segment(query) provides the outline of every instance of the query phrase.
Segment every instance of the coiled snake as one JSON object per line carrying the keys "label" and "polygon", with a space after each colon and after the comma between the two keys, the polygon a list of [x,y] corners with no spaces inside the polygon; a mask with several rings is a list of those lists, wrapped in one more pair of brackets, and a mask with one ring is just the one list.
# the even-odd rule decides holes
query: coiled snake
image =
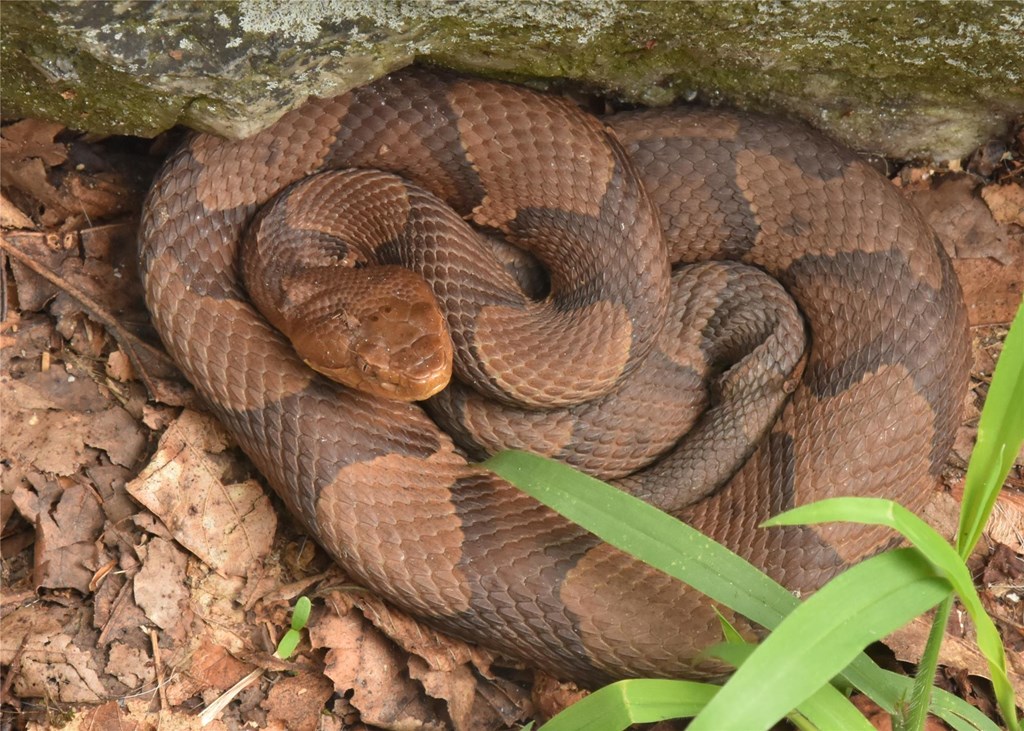
{"label": "coiled snake", "polygon": [[[932,231],[887,182],[856,156],[798,124],[728,111],[689,109],[630,113],[599,121],[566,101],[511,86],[417,71],[396,74],[337,98],[311,101],[252,138],[236,142],[195,134],[167,161],[149,193],[141,229],[140,254],[148,307],[169,352],[275,489],[321,543],[350,573],[401,607],[446,630],[571,678],[587,681],[632,675],[691,676],[713,671],[694,656],[719,636],[713,608],[702,596],[610,547],[471,463],[418,405],[358,392],[316,375],[250,304],[236,257],[255,210],[295,181],[329,169],[376,169],[400,175],[418,188],[383,173],[341,173],[360,195],[377,185],[407,219],[380,227],[352,211],[343,214],[389,259],[418,226],[435,248],[412,256],[430,276],[458,271],[463,255],[446,254],[440,235],[464,218],[530,252],[550,272],[533,292],[492,293],[476,276],[448,299],[471,303],[443,316],[454,326],[455,372],[504,403],[524,397],[516,419],[543,422],[537,450],[560,455],[571,431],[582,445],[570,459],[586,466],[592,453],[628,451],[620,437],[594,437],[534,409],[547,399],[564,406],[617,388],[657,348],[664,321],[679,319],[669,300],[670,261],[680,279],[695,261],[731,259],[770,274],[790,293],[809,330],[809,356],[777,379],[794,387],[780,417],[734,475],[731,467],[693,494],[659,498],[649,481],[680,479],[674,467],[623,479],[623,485],[666,505],[688,522],[737,551],[794,591],[811,591],[846,565],[891,544],[885,530],[851,526],[757,529],[762,520],[793,505],[836,495],[886,496],[918,509],[943,465],[959,416],[968,358],[965,310],[956,278]],[[283,226],[308,227],[335,260],[365,271],[362,249],[314,216],[306,222],[285,202]],[[748,274],[699,263],[711,283],[711,304],[696,305],[697,319],[713,330],[734,317],[714,304]],[[732,440],[769,407],[761,403],[727,415],[704,433]],[[401,289],[384,329],[419,322],[409,294]],[[432,194],[446,201],[454,214],[417,216],[407,201]],[[461,413],[477,395],[454,391],[437,409]],[[733,354],[699,355],[717,372],[729,369]],[[640,394],[641,416],[675,412]],[[708,338],[673,333],[688,349],[707,349]],[[668,370],[693,372],[693,363],[661,354]],[[494,447],[492,436],[469,437],[470,453]],[[542,328],[536,336],[518,316],[526,311]],[[561,317],[579,318],[583,331],[562,329]],[[686,481],[707,470],[686,463]],[[758,294],[741,311],[765,308]],[[500,276],[516,283],[518,263]],[[670,436],[653,450],[672,449]],[[376,357],[370,348],[360,372]]]}

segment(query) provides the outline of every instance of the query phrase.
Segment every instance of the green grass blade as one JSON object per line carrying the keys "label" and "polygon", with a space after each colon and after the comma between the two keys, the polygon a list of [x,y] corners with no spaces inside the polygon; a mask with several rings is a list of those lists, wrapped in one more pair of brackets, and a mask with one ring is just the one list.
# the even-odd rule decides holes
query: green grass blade
{"label": "green grass blade", "polygon": [[[741,558],[672,517],[613,487],[560,463],[524,452],[510,451],[495,456],[483,464],[536,499],[599,536],[607,542],[645,561],[766,627],[772,628],[799,603],[789,592]],[[884,671],[862,654],[844,672],[844,678],[891,714],[910,694],[911,679]],[[934,713],[960,731],[998,731],[999,727],[967,702],[945,691],[937,691],[930,705]],[[729,585],[726,590],[716,591],[721,581]]]}
{"label": "green grass blade", "polygon": [[977,441],[970,458],[964,489],[957,543],[958,553],[966,558],[978,541],[1003,483],[1024,441],[1024,302],[1022,302],[1007,335],[1004,347],[997,363],[979,422]]}
{"label": "green grass blade", "polygon": [[819,690],[829,679],[838,674],[869,644],[897,629],[942,600],[951,591],[950,586],[918,552],[903,548],[877,556],[853,567],[828,583],[793,611],[750,656],[733,677],[691,724],[690,731],[714,729],[767,729]]}
{"label": "green grass blade", "polygon": [[719,686],[691,681],[649,679],[620,681],[604,687],[566,709],[541,727],[541,731],[581,731],[599,728],[608,731],[618,731],[636,723],[648,723],[674,718],[685,718],[695,716],[719,690]]}
{"label": "green grass blade", "polygon": [[506,451],[489,459],[481,464],[606,541],[687,584],[726,606],[767,627],[773,627],[799,603],[795,597],[748,562],[679,520],[613,487],[557,462],[519,451]]}
{"label": "green grass blade", "polygon": [[[873,727],[862,714],[843,693],[830,684],[825,684],[800,704],[786,717],[800,728],[829,729],[844,729],[844,731],[875,731]],[[709,649],[707,654],[722,660],[738,668],[749,658],[757,646],[742,641],[736,642],[729,641],[715,646]]]}
{"label": "green grass blade", "polygon": [[830,684],[826,684],[799,705],[797,711],[819,729],[842,729],[846,731],[875,731],[874,727],[847,697]]}
{"label": "green grass blade", "polygon": [[828,522],[853,522],[888,526],[902,534],[947,578],[976,626],[978,647],[986,658],[1000,711],[1011,730],[1018,731],[1020,727],[1016,714],[1014,693],[1007,674],[1005,652],[997,629],[985,609],[976,591],[969,571],[960,556],[935,530],[913,513],[892,501],[873,498],[859,498],[849,497],[825,500],[793,509],[768,520],[765,525],[801,525]]}

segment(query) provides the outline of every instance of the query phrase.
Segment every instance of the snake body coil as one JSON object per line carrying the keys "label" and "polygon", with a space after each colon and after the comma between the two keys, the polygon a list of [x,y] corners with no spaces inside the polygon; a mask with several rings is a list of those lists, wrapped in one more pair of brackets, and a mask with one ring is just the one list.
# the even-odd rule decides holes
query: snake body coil
{"label": "snake body coil", "polygon": [[[170,353],[290,508],[346,570],[397,605],[447,630],[583,682],[630,675],[693,676],[717,670],[694,657],[718,637],[717,618],[704,597],[610,547],[466,460],[417,405],[375,398],[334,384],[310,371],[247,301],[236,261],[240,239],[258,207],[300,178],[331,168],[375,168],[399,174],[448,202],[457,214],[532,250],[543,262],[567,239],[588,273],[557,285],[570,293],[555,310],[596,314],[607,339],[567,335],[571,389],[603,394],[654,346],[667,305],[657,290],[667,291],[669,264],[731,258],[769,273],[789,292],[807,323],[811,348],[802,376],[774,426],[724,487],[676,512],[686,521],[732,548],[794,591],[809,592],[850,563],[890,545],[892,536],[879,528],[852,526],[757,529],[763,519],[797,504],[839,495],[885,496],[919,509],[950,448],[967,373],[968,345],[964,305],[952,268],[926,224],[887,182],[851,153],[796,124],[717,110],[648,111],[606,119],[614,133],[567,102],[506,85],[413,72],[397,74],[335,99],[312,100],[251,139],[234,142],[197,134],[169,159],[148,195],[140,236],[140,254],[148,307]],[[563,392],[524,367],[507,379],[492,367],[497,346],[521,329],[505,317],[516,306],[495,296],[466,315],[468,346],[483,365],[466,367],[486,391],[527,393],[528,400]],[[608,295],[604,265],[633,272]],[[507,328],[491,341],[475,327],[483,319]],[[729,422],[742,432],[746,417]]]}

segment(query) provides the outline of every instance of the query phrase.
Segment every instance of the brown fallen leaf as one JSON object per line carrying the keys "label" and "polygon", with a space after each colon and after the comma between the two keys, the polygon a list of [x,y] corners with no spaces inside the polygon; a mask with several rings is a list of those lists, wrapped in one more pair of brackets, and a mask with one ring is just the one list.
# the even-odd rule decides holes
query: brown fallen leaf
{"label": "brown fallen leaf", "polygon": [[1004,185],[993,184],[983,187],[980,192],[982,198],[988,206],[995,220],[1005,224],[1014,224],[1024,228],[1024,186],[1018,183],[1012,183]]}
{"label": "brown fallen leaf", "polygon": [[165,432],[151,461],[127,487],[129,493],[144,505],[164,523],[178,542],[218,572],[231,576],[243,576],[269,554],[277,524],[276,514],[265,492],[255,480],[226,484],[220,479],[225,472],[223,455],[229,437],[212,417],[186,410]]}
{"label": "brown fallen leaf", "polygon": [[1007,249],[1008,262],[1004,264],[994,259],[986,258],[954,259],[953,265],[964,294],[970,325],[1004,324],[1012,321],[1024,296],[1024,241],[1011,241]]}
{"label": "brown fallen leaf", "polygon": [[4,126],[0,138],[0,153],[4,155],[6,167],[16,167],[28,160],[38,158],[50,167],[59,165],[66,161],[68,154],[67,145],[53,141],[65,128],[62,124],[30,118]]}
{"label": "brown fallen leaf", "polygon": [[[984,533],[990,540],[1004,545],[1012,551],[1020,555],[1024,555],[1024,494],[1007,489],[1003,489],[998,495],[988,522],[985,527]],[[963,495],[963,483],[961,482],[953,487],[953,495],[958,501],[962,501]]]}
{"label": "brown fallen leaf", "polygon": [[134,467],[142,455],[147,445],[147,439],[137,420],[122,408],[111,408],[102,412],[92,420],[85,441],[89,445],[105,451],[112,462],[116,465],[128,468]]}
{"label": "brown fallen leaf", "polygon": [[3,632],[0,632],[0,664],[10,665],[19,649],[32,636],[46,636],[59,634],[67,624],[73,620],[75,613],[73,609],[54,604],[35,602],[31,605],[21,606],[5,612],[3,618]]}
{"label": "brown fallen leaf", "polygon": [[72,485],[63,490],[56,482],[39,480],[36,475],[23,473],[24,481],[16,485],[11,496],[18,510],[35,528],[33,587],[54,589],[73,588],[85,593],[89,592],[90,581],[98,564],[97,542],[104,520],[95,493],[83,485]]}
{"label": "brown fallen leaf", "polygon": [[512,725],[530,716],[532,705],[527,693],[519,686],[494,676],[489,670],[494,656],[488,651],[441,633],[383,602],[378,596],[365,592],[343,591],[330,594],[328,605],[332,613],[346,616],[357,611],[388,639],[404,651],[408,675],[422,684],[426,696],[443,701],[454,728],[467,731],[474,731]]}
{"label": "brown fallen leaf", "polygon": [[0,228],[9,229],[29,229],[34,228],[34,223],[26,214],[5,196],[0,193]]}
{"label": "brown fallen leaf", "polygon": [[545,673],[538,673],[534,680],[533,693],[533,699],[539,719],[549,719],[588,695],[588,691],[580,690],[574,683],[561,681],[556,678]]}
{"label": "brown fallen leaf", "polygon": [[90,150],[87,138],[74,135],[69,144],[54,141],[64,129],[61,125],[29,119],[4,127],[0,139],[0,152],[4,157],[3,183],[5,188],[13,191],[17,198],[30,201],[36,206],[32,212],[44,226],[69,228],[80,223],[105,219],[139,207],[142,190],[138,165],[132,166],[115,154],[101,155]]}
{"label": "brown fallen leaf", "polygon": [[180,705],[200,693],[218,694],[230,688],[252,670],[251,666],[235,658],[222,646],[211,641],[209,637],[205,635],[198,638],[189,655],[189,663],[178,666],[176,673],[167,685],[167,697],[172,706]]}
{"label": "brown fallen leaf", "polygon": [[289,731],[318,731],[320,718],[327,702],[335,690],[330,680],[322,675],[311,673],[300,673],[293,676],[283,678],[274,683],[266,699],[260,705],[268,711],[268,721],[279,724]]}
{"label": "brown fallen leaf", "polygon": [[107,664],[104,669],[105,673],[112,675],[125,685],[134,690],[140,689],[147,685],[151,687],[157,678],[151,657],[143,650],[120,642],[111,646]]}
{"label": "brown fallen leaf", "polygon": [[109,354],[104,370],[107,376],[123,383],[129,382],[136,378],[130,359],[122,350],[118,349]]}
{"label": "brown fallen leaf", "polygon": [[63,633],[44,635],[30,635],[24,644],[21,659],[21,670],[13,684],[14,693],[22,697],[43,697],[67,703],[98,703],[110,695],[100,679],[91,654],[80,649],[73,644],[71,637]]}
{"label": "brown fallen leaf", "polygon": [[50,168],[63,164],[67,159],[68,152],[66,144],[54,142],[57,135],[65,129],[62,125],[33,119],[26,119],[4,127],[0,133],[0,155],[5,160],[0,175],[4,188],[15,192],[19,203],[30,203],[35,207],[20,206],[22,210],[35,216],[43,225],[50,226],[60,224],[68,214],[62,194],[49,180],[48,173]]}
{"label": "brown fallen leaf", "polygon": [[121,569],[124,573],[116,572],[105,580],[95,592],[93,607],[93,624],[100,632],[97,644],[101,646],[131,638],[135,639],[136,643],[141,644],[140,628],[149,624],[149,620],[135,601],[132,589],[134,575],[138,568],[137,563],[133,564],[126,560],[127,552],[121,558]]}
{"label": "brown fallen leaf", "polygon": [[122,408],[110,396],[79,372],[53,368],[49,370],[28,373],[17,379],[0,376],[4,389],[4,437],[0,447],[0,454],[16,474],[33,469],[49,474],[67,476],[75,474],[86,464],[94,461],[97,455],[86,446],[91,430],[90,422],[109,408]]}
{"label": "brown fallen leaf", "polygon": [[65,729],[70,729],[75,727],[83,729],[117,729],[117,731],[138,731],[140,727],[140,721],[130,718],[128,713],[121,709],[116,701],[111,700],[104,704],[96,707],[84,709],[84,713],[78,714]]}
{"label": "brown fallen leaf", "polygon": [[[982,577],[982,596],[991,617],[1011,629],[1004,638],[1008,653],[1012,653],[1019,658],[1024,651],[1024,589],[1024,554],[1013,550],[1002,544],[997,544],[987,559]],[[1024,673],[1024,663],[1019,663],[1021,672]]]}
{"label": "brown fallen leaf", "polygon": [[957,258],[979,258],[992,257],[1004,263],[1008,261],[1006,229],[995,220],[989,208],[977,193],[979,182],[974,176],[961,174],[945,176],[935,185],[922,190],[911,191],[910,196],[916,206],[924,215],[950,254]]}
{"label": "brown fallen leaf", "polygon": [[64,491],[56,505],[49,510],[39,510],[36,521],[37,537],[35,548],[35,563],[34,580],[37,588],[73,588],[85,593],[89,592],[91,578],[98,565],[97,542],[104,523],[104,518],[94,492],[83,485],[72,485]]}
{"label": "brown fallen leaf", "polygon": [[[197,721],[193,713],[187,710],[152,708],[148,698],[130,698],[123,701],[110,701],[100,706],[82,709],[67,724],[62,726],[62,731],[156,731],[196,731]],[[227,731],[228,725],[216,719],[205,727],[205,731]]]}
{"label": "brown fallen leaf", "polygon": [[[850,699],[853,704],[865,717],[876,731],[892,731],[893,727],[891,715],[866,696],[861,694],[856,694]],[[934,716],[928,716],[925,721],[924,731],[946,731],[947,726]]]}
{"label": "brown fallen leaf", "polygon": [[414,728],[426,731],[442,731],[450,726],[451,721],[424,694],[421,686],[406,674],[403,653],[356,611],[342,615],[326,612],[309,625],[310,641],[314,648],[327,648],[325,674],[333,681],[336,692],[350,695],[349,702],[359,710],[363,723],[386,728]]}
{"label": "brown fallen leaf", "polygon": [[[72,340],[72,351],[83,346],[79,325],[85,325],[85,344],[91,343],[89,321],[101,324],[130,358],[140,378],[153,398],[169,405],[189,405],[195,398],[190,388],[184,385],[174,364],[162,350],[144,341],[124,326],[126,320],[144,321],[140,285],[136,277],[124,277],[125,264],[93,258],[80,259],[78,252],[82,246],[102,251],[108,244],[112,229],[121,238],[121,254],[133,237],[133,229],[121,225],[98,227],[103,232],[90,237],[86,231],[58,236],[52,233],[20,232],[0,233],[0,248],[10,256],[12,269],[16,275],[19,306],[24,310],[40,310],[53,300],[51,311],[57,318],[56,328],[64,337]],[[124,286],[111,286],[109,282],[124,279]],[[80,316],[88,314],[87,322]]]}
{"label": "brown fallen leaf", "polygon": [[158,538],[154,538],[139,550],[142,566],[134,578],[133,590],[136,602],[143,610],[149,620],[178,640],[184,638],[191,623],[191,614],[185,582],[186,555],[171,542]]}
{"label": "brown fallen leaf", "polygon": [[[973,628],[963,609],[956,606],[941,647],[939,662],[945,667],[965,670],[972,675],[989,678],[987,662],[977,646]],[[897,660],[915,664],[919,661],[931,627],[931,615],[916,618],[911,623],[888,636],[883,642],[895,653]],[[1024,657],[1008,654],[1008,677],[1018,696],[1024,698]]]}
{"label": "brown fallen leaf", "polygon": [[441,633],[409,615],[388,605],[377,595],[367,592],[337,592],[331,595],[330,603],[334,611],[345,614],[356,608],[378,629],[405,651],[421,658],[432,668],[441,671],[447,671],[467,665],[488,678],[494,655],[488,650]]}

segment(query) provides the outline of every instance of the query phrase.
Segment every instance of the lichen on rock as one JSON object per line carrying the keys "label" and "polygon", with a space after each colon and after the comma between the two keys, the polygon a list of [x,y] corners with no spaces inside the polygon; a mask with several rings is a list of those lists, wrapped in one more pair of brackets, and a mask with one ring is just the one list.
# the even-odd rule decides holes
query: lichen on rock
{"label": "lichen on rock", "polygon": [[549,87],[593,91],[623,102],[657,106],[683,99],[777,112],[805,119],[855,147],[893,156],[944,159],[962,156],[1024,111],[1023,3],[986,0],[971,3],[755,1],[720,3],[654,3],[620,0],[566,3],[555,0],[317,0],[241,0],[236,3],[75,2],[6,4],[3,34],[4,116],[43,116],[83,130],[152,135],[177,123],[236,137],[253,133],[308,97],[340,93],[413,62]]}

